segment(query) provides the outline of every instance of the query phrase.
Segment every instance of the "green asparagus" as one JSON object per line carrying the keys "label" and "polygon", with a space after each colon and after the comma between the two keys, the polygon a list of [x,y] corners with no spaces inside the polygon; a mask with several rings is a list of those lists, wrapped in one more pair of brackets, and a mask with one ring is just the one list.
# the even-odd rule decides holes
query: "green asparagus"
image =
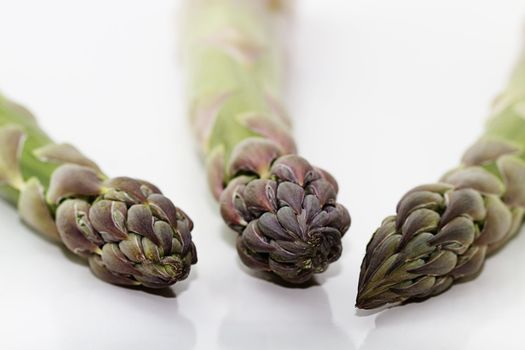
{"label": "green asparagus", "polygon": [[161,193],[158,188],[147,182],[126,177],[108,178],[95,163],[87,158],[71,145],[54,143],[39,126],[30,112],[0,95],[0,196],[18,207],[21,218],[27,225],[54,241],[63,243],[71,251],[87,259],[94,274],[103,280],[113,284],[134,286],[142,285],[151,288],[163,288],[187,277],[191,267],[197,260],[195,249],[191,236],[193,225],[189,217]]}
{"label": "green asparagus", "polygon": [[496,251],[511,239],[519,230],[522,224],[525,208],[525,59],[518,64],[508,86],[496,101],[484,134],[464,155],[459,167],[445,174],[438,183],[420,186],[411,190],[402,198],[397,207],[397,215],[385,219],[368,244],[361,268],[356,307],[367,309],[375,308],[387,304],[427,298],[445,292],[454,282],[473,278],[478,274],[487,256]]}
{"label": "green asparagus", "polygon": [[290,134],[290,122],[280,102],[283,92],[284,59],[281,27],[286,24],[286,1],[248,0],[188,0],[185,25],[183,57],[188,74],[188,87],[191,109],[190,116],[195,133],[205,155],[210,187],[215,197],[220,203],[222,216],[227,224],[238,233],[237,248],[240,258],[248,267],[272,273],[291,283],[307,282],[314,274],[325,271],[329,265],[340,257],[342,250],[341,239],[350,226],[350,217],[346,209],[336,201],[338,186],[333,177],[296,154],[296,146]]}

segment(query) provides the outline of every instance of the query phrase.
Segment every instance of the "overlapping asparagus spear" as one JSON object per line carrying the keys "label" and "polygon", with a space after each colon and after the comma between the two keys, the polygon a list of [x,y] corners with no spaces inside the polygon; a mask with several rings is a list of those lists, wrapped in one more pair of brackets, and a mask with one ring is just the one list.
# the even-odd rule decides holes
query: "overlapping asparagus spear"
{"label": "overlapping asparagus spear", "polygon": [[191,119],[199,141],[206,155],[209,182],[214,195],[220,202],[222,216],[227,224],[238,233],[237,250],[243,262],[251,268],[271,272],[292,283],[301,283],[310,279],[313,274],[325,271],[329,264],[339,258],[342,250],[341,239],[349,227],[351,220],[346,209],[336,202],[338,185],[329,173],[313,166],[305,159],[295,154],[295,144],[289,132],[290,122],[284,112],[279,100],[282,96],[283,57],[279,27],[284,17],[281,1],[249,0],[187,0],[184,57],[189,76],[189,87],[192,110]]}
{"label": "overlapping asparagus spear", "polygon": [[141,285],[152,288],[163,288],[188,277],[191,265],[197,262],[196,253],[191,237],[192,223],[186,214],[174,206],[171,201],[162,195],[158,188],[147,182],[125,177],[107,178],[94,163],[69,144],[56,144],[42,131],[33,116],[25,109],[0,95],[0,196],[17,206],[22,220],[37,231],[51,239],[62,243],[71,251],[87,259],[94,274],[108,282],[121,285]]}
{"label": "overlapping asparagus spear", "polygon": [[368,309],[388,304],[434,296],[446,290],[456,281],[475,277],[480,270],[486,257],[508,242],[519,230],[522,224],[525,206],[525,58],[518,65],[507,88],[497,100],[483,136],[464,155],[460,166],[444,175],[438,183],[420,186],[411,190],[402,198],[397,207],[397,215],[385,219],[368,244],[362,265],[356,307]]}

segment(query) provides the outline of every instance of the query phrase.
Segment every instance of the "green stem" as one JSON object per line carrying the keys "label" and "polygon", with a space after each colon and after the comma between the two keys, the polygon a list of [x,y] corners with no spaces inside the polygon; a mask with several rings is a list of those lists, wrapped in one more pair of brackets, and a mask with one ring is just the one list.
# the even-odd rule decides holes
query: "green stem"
{"label": "green stem", "polygon": [[[36,177],[47,190],[52,172],[57,168],[58,164],[43,161],[37,158],[34,153],[35,150],[53,143],[52,141],[40,128],[29,112],[22,107],[11,102],[0,95],[0,128],[7,126],[16,126],[22,129],[26,136],[25,143],[20,156],[20,166],[24,182],[32,177]],[[6,185],[0,186],[0,196],[14,204],[17,202],[20,189]]]}
{"label": "green stem", "polygon": [[[495,103],[493,114],[487,123],[484,136],[492,138],[497,138],[509,141],[521,147],[521,149],[525,150],[525,57],[518,62],[506,89],[498,98]],[[525,151],[521,158],[525,161]]]}
{"label": "green stem", "polygon": [[19,191],[15,189],[12,187],[5,185],[1,186],[0,187],[0,198],[2,198],[13,205],[15,205],[18,201],[19,195]]}
{"label": "green stem", "polygon": [[205,101],[228,94],[228,99],[220,108],[212,122],[210,133],[204,141],[205,152],[210,152],[217,147],[224,147],[226,162],[235,146],[247,138],[261,135],[239,122],[239,117],[248,113],[257,115],[261,118],[276,119],[267,99],[268,94],[274,97],[280,96],[282,88],[280,51],[275,33],[276,15],[267,9],[263,0],[193,0],[188,2],[189,10],[186,17],[185,46],[185,62],[188,69],[188,91],[194,108]]}

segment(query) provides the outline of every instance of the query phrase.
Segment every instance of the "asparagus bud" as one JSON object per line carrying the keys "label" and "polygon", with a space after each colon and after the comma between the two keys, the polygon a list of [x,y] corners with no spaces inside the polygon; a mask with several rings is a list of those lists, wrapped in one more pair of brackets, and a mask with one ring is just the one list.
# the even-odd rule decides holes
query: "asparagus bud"
{"label": "asparagus bud", "polygon": [[279,29],[284,21],[282,1],[274,3],[263,0],[188,0],[186,18],[184,56],[188,72],[192,123],[206,157],[210,187],[214,195],[220,202],[222,215],[226,223],[238,233],[237,249],[242,261],[251,268],[273,273],[290,283],[304,283],[315,273],[324,272],[330,263],[338,259],[342,250],[341,239],[350,226],[350,218],[346,209],[336,201],[338,186],[333,177],[296,154],[295,142],[290,134],[290,122],[279,101],[282,94],[283,52]]}
{"label": "asparagus bud", "polygon": [[[324,171],[314,168],[304,159],[295,155],[286,155],[278,158],[271,164],[268,178],[255,178],[247,176],[239,176],[226,188],[221,197],[221,210],[223,218],[230,227],[238,232],[237,248],[242,261],[249,267],[260,270],[273,272],[284,280],[294,283],[300,283],[309,280],[313,274],[325,271],[330,263],[336,261],[342,253],[341,239],[350,224],[350,218],[346,209],[336,202],[337,185],[332,177]],[[271,144],[266,145],[271,149]]]}
{"label": "asparagus bud", "polygon": [[34,229],[52,239],[63,243],[69,250],[87,259],[94,274],[107,282],[120,285],[141,285],[152,288],[163,288],[187,277],[192,264],[196,263],[196,251],[191,239],[192,221],[167,198],[163,196],[158,188],[148,182],[125,177],[107,178],[95,163],[85,157],[75,148],[68,144],[55,144],[45,134],[28,111],[0,96],[0,195],[18,206],[21,219]]}
{"label": "asparagus bud", "polygon": [[486,257],[508,242],[520,230],[525,210],[525,113],[524,60],[518,66],[508,87],[495,104],[493,114],[481,139],[465,152],[460,166],[444,175],[439,183],[417,187],[410,191],[402,198],[397,207],[397,215],[385,219],[368,244],[361,268],[356,307],[368,309],[391,303],[396,303],[433,296],[447,290],[455,281],[474,278],[480,271]]}

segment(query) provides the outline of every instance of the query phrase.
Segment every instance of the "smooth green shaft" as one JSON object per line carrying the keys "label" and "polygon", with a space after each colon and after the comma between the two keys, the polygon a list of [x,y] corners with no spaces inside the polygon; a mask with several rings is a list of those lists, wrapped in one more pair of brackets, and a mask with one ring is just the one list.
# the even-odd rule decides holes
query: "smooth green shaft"
{"label": "smooth green shaft", "polygon": [[280,48],[276,30],[278,15],[270,10],[266,2],[262,0],[190,0],[188,7],[184,37],[184,61],[188,74],[188,91],[194,108],[204,101],[228,94],[228,99],[221,107],[210,129],[210,133],[204,143],[205,152],[209,152],[218,146],[223,146],[227,160],[234,147],[242,141],[257,134],[240,123],[238,117],[248,113],[255,113],[267,118],[275,119],[267,98],[268,93],[274,97],[280,97],[282,88],[281,79],[282,62]]}
{"label": "smooth green shaft", "polygon": [[[525,149],[525,56],[518,63],[513,72],[507,87],[504,91],[497,99],[494,105],[493,114],[487,122],[486,128],[484,136],[492,138],[499,138],[519,145],[521,149]],[[525,160],[525,154],[520,157]]]}
{"label": "smooth green shaft", "polygon": [[[0,95],[0,128],[7,126],[15,126],[20,128],[24,131],[26,138],[20,157],[20,165],[24,181],[35,176],[46,189],[48,186],[52,172],[57,168],[58,164],[42,161],[36,157],[34,151],[40,148],[53,143],[53,142],[38,125],[29,112],[22,107],[12,102]],[[0,185],[0,196],[14,204],[18,200],[19,189],[6,185]]]}

